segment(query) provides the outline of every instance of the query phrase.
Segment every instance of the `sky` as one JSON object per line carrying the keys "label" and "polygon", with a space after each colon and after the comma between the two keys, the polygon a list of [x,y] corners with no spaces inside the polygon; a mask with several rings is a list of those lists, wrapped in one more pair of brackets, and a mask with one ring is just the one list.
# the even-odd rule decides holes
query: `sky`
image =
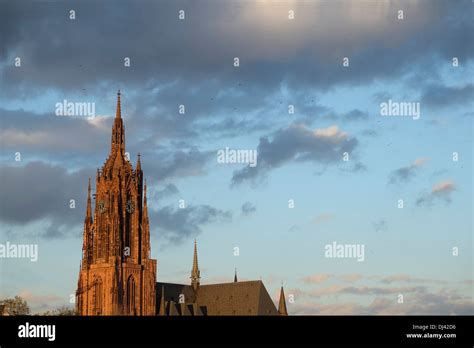
{"label": "sky", "polygon": [[[236,269],[240,280],[261,279],[275,302],[283,283],[289,314],[474,314],[473,292],[473,195],[474,5],[473,1],[327,1],[116,1],[0,1],[0,243],[37,244],[39,259],[0,258],[0,298],[21,295],[36,313],[70,304],[70,296],[75,293],[80,262],[88,176],[93,179],[108,155],[117,92],[120,88],[127,150],[134,165],[139,152],[148,187],[152,257],[158,260],[157,281],[188,283],[192,264],[193,240],[197,240],[202,283],[230,282]],[[218,162],[217,152],[225,148],[257,151],[257,165]],[[94,104],[94,117],[56,115],[56,104],[64,101]],[[364,259],[327,257],[326,246],[333,243],[364,246]],[[420,114],[383,116],[382,103],[418,105]]]}

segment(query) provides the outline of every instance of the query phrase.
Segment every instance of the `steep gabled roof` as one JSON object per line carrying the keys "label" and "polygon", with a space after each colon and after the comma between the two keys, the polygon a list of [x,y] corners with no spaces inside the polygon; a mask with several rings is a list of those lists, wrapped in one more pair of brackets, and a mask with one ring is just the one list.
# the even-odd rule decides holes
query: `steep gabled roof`
{"label": "steep gabled roof", "polygon": [[[180,295],[183,294],[185,303],[196,303],[199,307],[206,310],[206,315],[240,315],[244,316],[251,315],[278,315],[278,312],[262,281],[243,281],[227,283],[200,285],[196,292],[193,290],[192,286],[188,285],[157,282],[157,298],[161,299],[163,288],[165,295],[165,301],[168,302],[172,301],[179,302]],[[157,304],[161,302],[158,299]]]}
{"label": "steep gabled roof", "polygon": [[207,307],[207,315],[278,315],[277,310],[266,289],[262,281],[244,281],[227,283],[204,285],[200,285],[196,295],[198,305]]}

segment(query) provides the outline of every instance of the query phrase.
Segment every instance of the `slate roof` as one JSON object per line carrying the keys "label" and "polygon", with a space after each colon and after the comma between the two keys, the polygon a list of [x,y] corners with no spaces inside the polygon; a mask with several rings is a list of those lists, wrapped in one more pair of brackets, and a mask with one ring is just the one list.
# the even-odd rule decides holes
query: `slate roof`
{"label": "slate roof", "polygon": [[[240,315],[244,316],[253,315],[277,315],[279,314],[262,281],[258,280],[256,281],[246,281],[216,284],[200,285],[196,292],[188,285],[168,283],[157,283],[157,299],[156,304],[160,305],[162,288],[164,287],[165,297],[168,306],[174,302],[179,302],[180,294],[184,294],[184,300],[186,304],[196,303],[205,315]],[[167,308],[166,313],[174,313],[171,315],[176,315],[176,308]],[[178,303],[178,306],[183,305]],[[157,312],[160,312],[158,307]]]}

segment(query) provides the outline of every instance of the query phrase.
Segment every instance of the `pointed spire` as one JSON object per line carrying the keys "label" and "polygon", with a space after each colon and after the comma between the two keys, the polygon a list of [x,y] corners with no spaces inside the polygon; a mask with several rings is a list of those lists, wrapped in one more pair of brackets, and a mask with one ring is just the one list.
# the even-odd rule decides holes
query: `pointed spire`
{"label": "pointed spire", "polygon": [[235,268],[234,282],[236,282],[234,283],[238,282],[237,273],[237,268]]}
{"label": "pointed spire", "polygon": [[88,183],[88,193],[87,202],[86,215],[85,222],[92,222],[91,205],[91,189],[90,178],[89,176]]}
{"label": "pointed spire", "polygon": [[160,303],[159,315],[161,316],[165,316],[166,314],[165,293],[164,286],[162,286],[161,296]]}
{"label": "pointed spire", "polygon": [[120,94],[121,96],[120,89],[117,94],[117,103],[116,116],[114,120],[114,126],[113,124],[111,143],[112,143],[111,150],[113,152],[117,152],[119,151],[123,154],[119,157],[123,160],[125,152],[125,132],[123,124],[123,121],[121,117],[121,109]]}
{"label": "pointed spire", "polygon": [[280,315],[286,316],[288,315],[285,298],[284,290],[282,285],[281,287],[279,303],[278,311]]}
{"label": "pointed spire", "polygon": [[141,171],[141,162],[140,160],[141,156],[139,152],[138,154],[136,169],[137,172]]}
{"label": "pointed spire", "polygon": [[117,103],[116,114],[116,118],[121,118],[121,109],[120,94],[121,96],[120,90],[118,90],[117,97]]}
{"label": "pointed spire", "polygon": [[191,274],[191,284],[194,290],[197,290],[198,287],[200,282],[200,273],[198,265],[197,248],[197,243],[195,239],[194,244],[194,251],[193,262],[193,266]]}

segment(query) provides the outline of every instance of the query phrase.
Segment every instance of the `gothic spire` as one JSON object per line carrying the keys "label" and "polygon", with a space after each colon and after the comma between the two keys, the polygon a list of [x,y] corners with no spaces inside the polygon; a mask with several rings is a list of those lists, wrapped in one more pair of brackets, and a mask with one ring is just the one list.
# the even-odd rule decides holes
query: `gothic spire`
{"label": "gothic spire", "polygon": [[121,117],[121,103],[120,98],[121,94],[118,90],[117,97],[117,101],[116,116],[114,120],[113,128],[112,133],[112,152],[117,152],[121,150],[123,156],[125,153],[125,133],[124,128],[123,121]]}
{"label": "gothic spire", "polygon": [[234,283],[238,282],[237,275],[237,269],[235,268],[234,282],[236,282]]}
{"label": "gothic spire", "polygon": [[288,315],[285,298],[284,290],[282,285],[281,287],[279,303],[278,311],[280,315],[286,316]]}
{"label": "gothic spire", "polygon": [[191,284],[194,290],[197,290],[198,287],[200,282],[200,273],[198,265],[197,248],[197,244],[195,239],[194,244],[194,251],[193,262],[193,266],[191,274]]}
{"label": "gothic spire", "polygon": [[165,293],[164,286],[162,286],[161,297],[160,304],[159,315],[161,316],[165,316],[166,314]]}
{"label": "gothic spire", "polygon": [[120,90],[118,90],[117,97],[117,103],[116,114],[116,118],[121,118],[121,109],[120,94],[121,96]]}
{"label": "gothic spire", "polygon": [[137,172],[141,171],[141,168],[140,153],[138,153],[137,160],[136,170]]}

